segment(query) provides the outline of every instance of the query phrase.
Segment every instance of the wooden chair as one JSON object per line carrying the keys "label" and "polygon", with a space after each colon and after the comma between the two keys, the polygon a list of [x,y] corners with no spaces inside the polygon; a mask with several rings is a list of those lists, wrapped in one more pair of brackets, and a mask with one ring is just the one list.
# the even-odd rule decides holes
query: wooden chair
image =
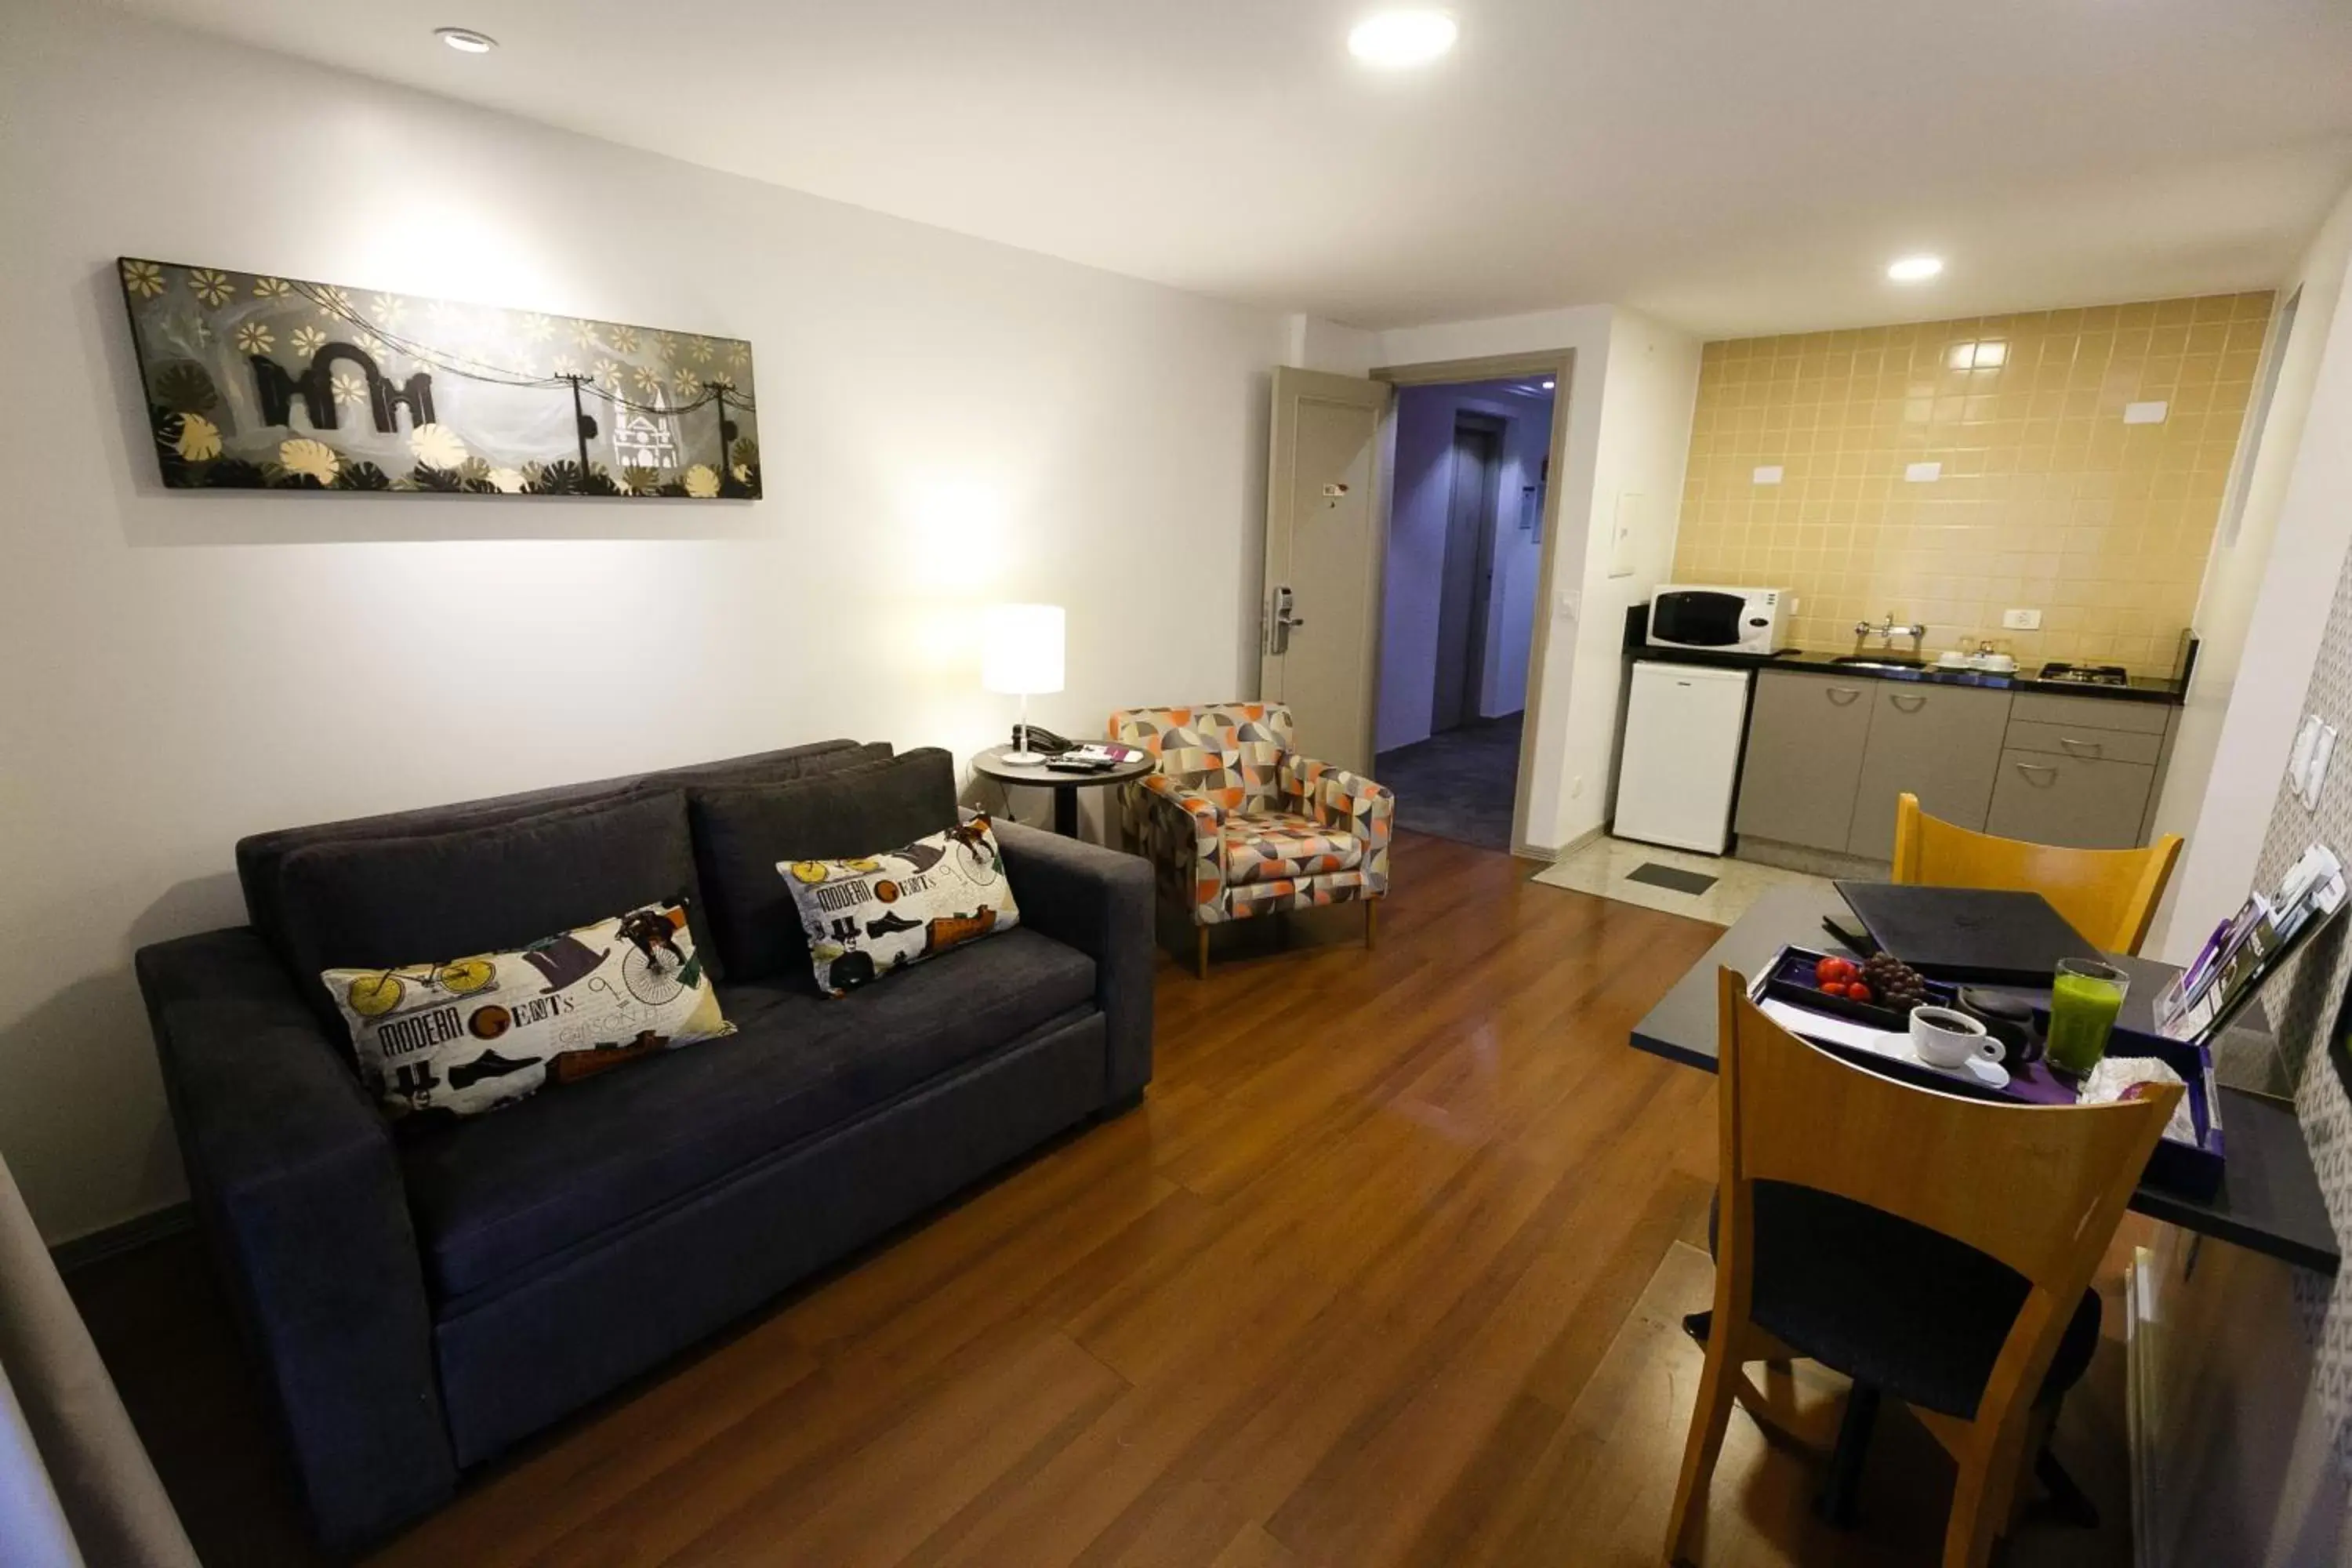
{"label": "wooden chair", "polygon": [[[2041,1455],[2056,1404],[2048,1387],[2063,1340],[2081,1340],[2082,1300],[2089,1299],[2089,1340],[2074,1352],[2085,1365],[2096,1339],[2096,1299],[2086,1289],[2181,1090],[2174,1086],[2147,1100],[2092,1107],[2001,1106],[1918,1089],[1853,1067],[1786,1032],[1751,1004],[1740,975],[1720,971],[1720,1209],[1716,1290],[1705,1363],[1665,1543],[1669,1563],[1696,1563],[1703,1542],[1708,1489],[1735,1400],[1767,1415],[1773,1407],[1743,1371],[1747,1363],[1811,1356],[1908,1404],[1958,1466],[1943,1561],[1946,1568],[1982,1568],[2008,1522],[2024,1468]],[[2017,1302],[2005,1329],[1988,1301]]]}
{"label": "wooden chair", "polygon": [[2048,846],[1973,831],[1925,814],[1914,794],[1899,795],[1892,877],[1895,883],[2037,891],[2085,938],[2105,952],[2137,954],[2184,841],[2177,835],[2166,835],[2155,844],[2137,849],[2099,850]]}

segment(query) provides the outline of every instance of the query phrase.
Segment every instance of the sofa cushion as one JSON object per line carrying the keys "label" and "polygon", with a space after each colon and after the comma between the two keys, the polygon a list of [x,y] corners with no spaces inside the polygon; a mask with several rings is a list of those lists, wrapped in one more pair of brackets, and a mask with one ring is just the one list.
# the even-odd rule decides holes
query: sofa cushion
{"label": "sofa cushion", "polygon": [[869,855],[955,825],[959,817],[952,757],[940,748],[923,748],[895,757],[866,761],[794,780],[751,784],[705,785],[689,791],[696,853],[724,978],[749,982],[796,974],[803,988],[814,990],[808,939],[778,863]]}
{"label": "sofa cushion", "polygon": [[988,815],[978,815],[908,844],[851,858],[792,860],[777,868],[797,907],[818,988],[835,998],[961,945],[1016,928],[1021,917]]}
{"label": "sofa cushion", "polygon": [[789,778],[842,763],[890,754],[887,742],[866,746],[846,739],[835,739],[700,764],[377,816],[271,831],[245,837],[236,847],[236,860],[249,921],[290,968],[299,968],[295,948],[286,931],[278,882],[286,858],[308,846],[360,839],[415,837],[517,820],[562,807],[611,799],[632,791]]}
{"label": "sofa cushion", "polygon": [[320,976],[351,1034],[362,1080],[393,1115],[478,1115],[526,1098],[546,1086],[569,1087],[650,1056],[730,1033],[679,905],[654,905],[555,935],[524,948],[392,969],[330,969]]}
{"label": "sofa cushion", "polygon": [[671,790],[572,806],[521,818],[436,834],[328,842],[306,847],[287,857],[279,879],[280,902],[297,974],[339,1037],[345,1037],[341,1016],[318,977],[328,968],[386,968],[514,948],[650,903],[688,902],[698,946],[709,952],[708,932],[700,927],[684,795]]}
{"label": "sofa cushion", "polygon": [[522,1102],[499,1115],[421,1128],[401,1142],[412,1211],[436,1292],[444,1301],[528,1272],[553,1255],[677,1201],[958,1068],[1094,1006],[1095,964],[1083,952],[1033,931],[1017,931],[919,967],[892,983],[836,1003],[817,997],[804,984],[724,984],[719,998],[739,1033],[720,1047],[662,1054],[632,1068]]}

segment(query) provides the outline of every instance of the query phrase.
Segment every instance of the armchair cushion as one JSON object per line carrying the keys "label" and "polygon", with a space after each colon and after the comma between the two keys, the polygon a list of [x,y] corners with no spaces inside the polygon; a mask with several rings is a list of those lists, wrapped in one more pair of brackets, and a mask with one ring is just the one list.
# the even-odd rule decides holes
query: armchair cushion
{"label": "armchair cushion", "polygon": [[1250,813],[1228,818],[1223,830],[1229,883],[1239,885],[1317,876],[1358,867],[1368,846],[1345,831],[1331,831],[1305,816],[1288,813]]}

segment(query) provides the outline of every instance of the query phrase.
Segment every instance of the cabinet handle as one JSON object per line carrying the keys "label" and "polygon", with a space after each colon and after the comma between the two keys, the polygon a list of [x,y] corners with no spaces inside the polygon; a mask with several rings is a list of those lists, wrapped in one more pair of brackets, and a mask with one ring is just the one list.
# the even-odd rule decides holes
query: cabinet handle
{"label": "cabinet handle", "polygon": [[[2054,783],[2059,770],[2053,764],[2039,764],[2018,762],[2013,764],[2020,773],[2027,776],[2030,783],[2035,783],[2033,776],[2038,773],[2050,775],[2051,782]],[[2047,787],[2037,784],[2036,787]]]}
{"label": "cabinet handle", "polygon": [[1927,700],[1925,694],[1889,693],[1889,701],[1899,710],[1914,714],[1923,710]]}
{"label": "cabinet handle", "polygon": [[2093,758],[2099,758],[2103,752],[2103,743],[2061,736],[2058,742],[2070,755],[2087,755]]}
{"label": "cabinet handle", "polygon": [[1828,686],[1825,690],[1833,704],[1842,706],[1849,705],[1862,695],[1860,689],[1836,686]]}

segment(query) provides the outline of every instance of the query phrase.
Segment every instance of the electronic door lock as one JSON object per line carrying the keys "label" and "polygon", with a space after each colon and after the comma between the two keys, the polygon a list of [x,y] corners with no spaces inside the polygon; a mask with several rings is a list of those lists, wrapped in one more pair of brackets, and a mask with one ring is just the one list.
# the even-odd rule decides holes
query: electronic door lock
{"label": "electronic door lock", "polygon": [[1272,595],[1265,625],[1265,651],[1271,656],[1280,656],[1287,652],[1290,630],[1306,626],[1304,618],[1295,613],[1295,596],[1288,585],[1276,587]]}

